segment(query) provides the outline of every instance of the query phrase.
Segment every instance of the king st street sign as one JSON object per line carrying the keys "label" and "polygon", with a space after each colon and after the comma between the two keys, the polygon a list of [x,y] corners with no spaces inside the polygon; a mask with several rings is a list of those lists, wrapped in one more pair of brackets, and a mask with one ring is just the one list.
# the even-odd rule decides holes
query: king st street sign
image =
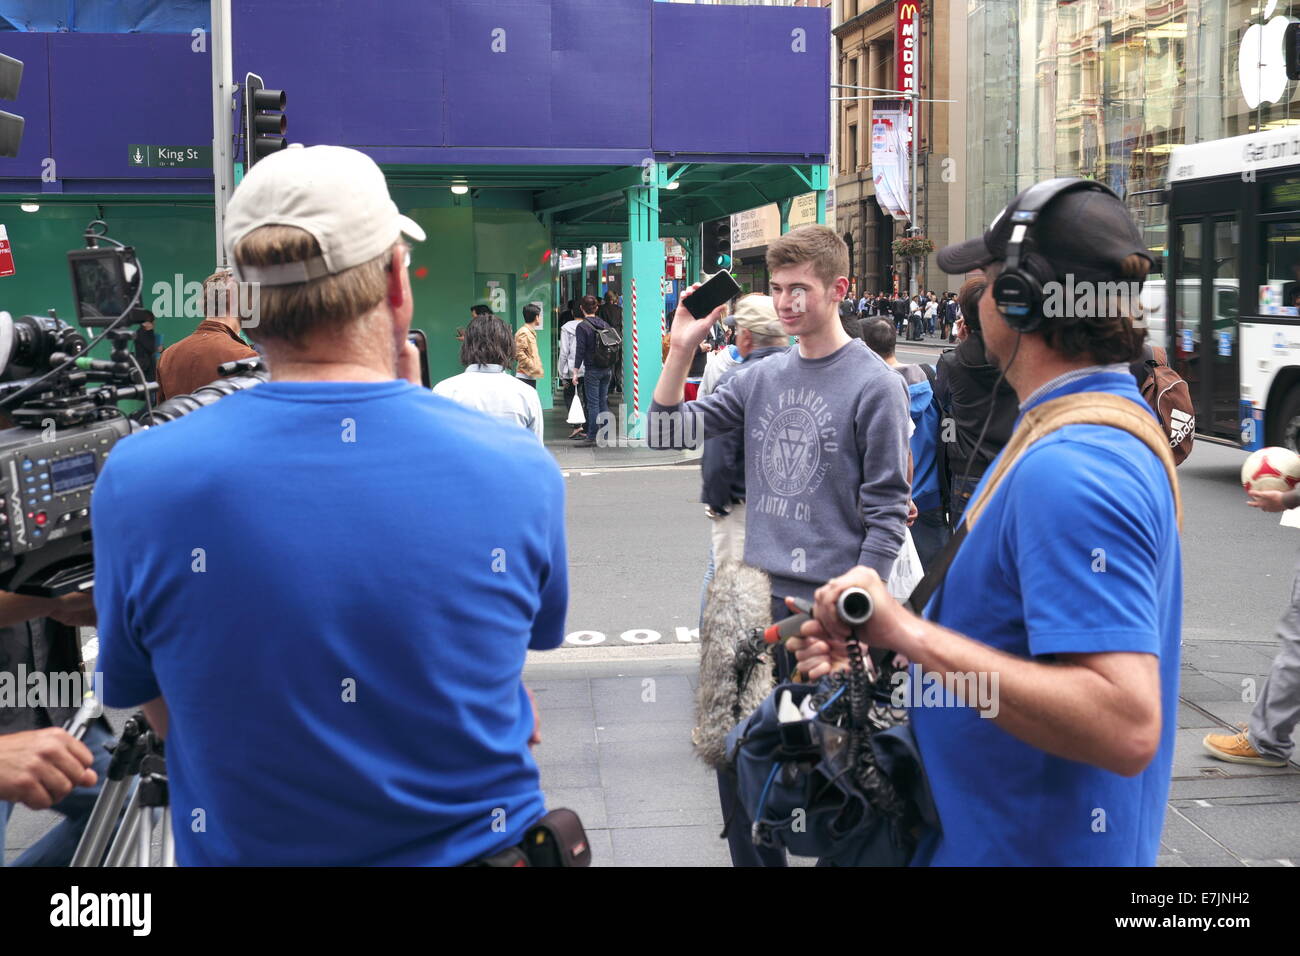
{"label": "king st street sign", "polygon": [[203,168],[212,169],[212,150],[210,146],[179,146],[129,145],[128,165],[139,167]]}

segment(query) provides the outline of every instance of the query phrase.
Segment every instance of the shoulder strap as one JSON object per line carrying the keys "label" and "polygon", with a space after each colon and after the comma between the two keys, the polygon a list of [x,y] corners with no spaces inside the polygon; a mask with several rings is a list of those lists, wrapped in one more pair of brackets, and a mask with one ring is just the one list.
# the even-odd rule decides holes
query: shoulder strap
{"label": "shoulder strap", "polygon": [[1145,408],[1121,396],[1097,392],[1082,392],[1045,402],[1024,415],[977,499],[971,501],[964,513],[962,522],[929,571],[913,591],[906,604],[919,615],[941,583],[967,533],[1018,460],[1033,444],[1062,427],[1075,424],[1093,424],[1119,428],[1144,442],[1160,460],[1164,467],[1173,497],[1178,529],[1182,529],[1182,508],[1181,493],[1167,436]]}
{"label": "shoulder strap", "polygon": [[1143,441],[1162,462],[1171,488],[1179,530],[1182,526],[1182,509],[1181,494],[1167,437],[1146,408],[1120,396],[1096,392],[1084,392],[1065,396],[1042,404],[1029,412],[1021,420],[980,497],[971,502],[965,513],[965,521],[973,526],[1002,480],[1024,451],[1040,439],[1067,425],[1092,424],[1118,428]]}

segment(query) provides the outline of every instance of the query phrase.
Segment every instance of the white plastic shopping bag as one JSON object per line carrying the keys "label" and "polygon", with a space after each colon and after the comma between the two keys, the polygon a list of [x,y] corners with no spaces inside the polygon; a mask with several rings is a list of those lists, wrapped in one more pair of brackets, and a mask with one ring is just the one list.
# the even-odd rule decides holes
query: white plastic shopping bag
{"label": "white plastic shopping bag", "polygon": [[905,539],[891,571],[887,586],[888,593],[900,602],[905,601],[924,576],[918,554],[909,529],[905,529]]}
{"label": "white plastic shopping bag", "polygon": [[586,417],[579,399],[576,393],[575,394],[566,421],[570,425],[584,425],[586,421]]}

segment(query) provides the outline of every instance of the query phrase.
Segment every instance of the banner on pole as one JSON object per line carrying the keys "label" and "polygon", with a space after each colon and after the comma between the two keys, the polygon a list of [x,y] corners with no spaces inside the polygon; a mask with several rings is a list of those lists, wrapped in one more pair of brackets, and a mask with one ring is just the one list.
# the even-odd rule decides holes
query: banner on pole
{"label": "banner on pole", "polygon": [[907,118],[906,111],[895,109],[881,109],[873,112],[871,148],[871,162],[877,200],[882,209],[897,220],[908,220],[909,182],[908,156],[905,138]]}

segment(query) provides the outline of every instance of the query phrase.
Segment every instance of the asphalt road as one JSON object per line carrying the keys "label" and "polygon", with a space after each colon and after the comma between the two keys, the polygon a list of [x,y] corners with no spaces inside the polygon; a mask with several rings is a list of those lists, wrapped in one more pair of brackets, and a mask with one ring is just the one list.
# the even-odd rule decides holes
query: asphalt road
{"label": "asphalt road", "polygon": [[[690,465],[624,469],[599,469],[568,472],[571,600],[566,632],[572,645],[677,644],[697,625],[701,584],[708,557],[708,523],[699,500],[699,468]],[[1187,637],[1271,642],[1275,623],[1289,601],[1300,532],[1278,526],[1278,518],[1247,508],[1238,478],[1245,451],[1199,440],[1192,455],[1178,469],[1184,500],[1184,629]],[[899,349],[902,362],[935,362],[937,349]]]}
{"label": "asphalt road", "polygon": [[[677,629],[697,626],[701,582],[707,562],[708,526],[699,498],[699,470],[693,466],[666,467],[572,472],[566,482],[569,492],[570,608],[566,630],[570,644],[598,646],[637,643],[677,643]],[[1300,531],[1278,526],[1278,517],[1247,508],[1238,477],[1245,451],[1200,441],[1178,472],[1184,498],[1184,633],[1189,638],[1271,642],[1275,623],[1289,601]]]}

